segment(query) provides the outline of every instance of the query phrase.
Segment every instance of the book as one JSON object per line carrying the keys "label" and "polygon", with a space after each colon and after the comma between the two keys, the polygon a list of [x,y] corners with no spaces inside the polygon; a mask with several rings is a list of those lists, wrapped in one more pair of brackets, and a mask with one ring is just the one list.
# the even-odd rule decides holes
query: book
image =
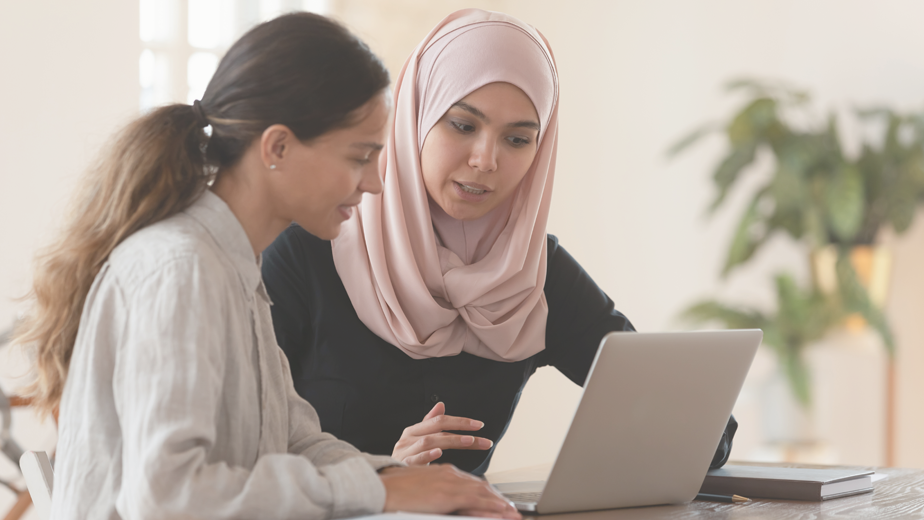
{"label": "book", "polygon": [[700,492],[705,493],[730,495],[735,494],[753,498],[768,498],[773,499],[819,501],[872,491],[872,476],[874,472],[865,470],[832,468],[828,469],[772,467],[734,465],[726,465],[725,467],[708,471]]}

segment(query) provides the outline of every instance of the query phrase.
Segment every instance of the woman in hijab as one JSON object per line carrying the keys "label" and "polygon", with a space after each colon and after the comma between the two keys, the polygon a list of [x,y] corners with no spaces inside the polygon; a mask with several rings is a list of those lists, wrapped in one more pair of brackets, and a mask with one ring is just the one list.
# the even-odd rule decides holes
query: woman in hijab
{"label": "woman in hijab", "polygon": [[[479,475],[487,469],[494,446],[506,430],[524,385],[539,366],[554,366],[578,385],[584,382],[600,341],[607,332],[635,330],[602,290],[546,230],[554,175],[558,125],[558,78],[554,58],[544,37],[532,27],[505,14],[468,9],[453,13],[436,26],[409,57],[397,81],[392,136],[379,162],[384,184],[381,194],[367,195],[339,237],[329,244],[294,224],[265,252],[263,274],[272,301],[276,338],[289,357],[297,391],[317,408],[323,429],[371,453],[389,454],[412,465],[446,461]],[[730,443],[718,447],[716,463],[726,459]]]}

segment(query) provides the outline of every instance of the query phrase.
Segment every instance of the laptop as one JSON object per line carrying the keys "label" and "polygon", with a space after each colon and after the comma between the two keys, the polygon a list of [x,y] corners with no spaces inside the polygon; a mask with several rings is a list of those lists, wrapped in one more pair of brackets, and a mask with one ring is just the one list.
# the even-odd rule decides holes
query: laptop
{"label": "laptop", "polygon": [[566,436],[546,481],[502,483],[494,485],[523,511],[543,514],[687,502],[693,499],[700,489],[762,337],[760,329],[657,333],[609,333],[602,341],[588,375],[581,398]]}

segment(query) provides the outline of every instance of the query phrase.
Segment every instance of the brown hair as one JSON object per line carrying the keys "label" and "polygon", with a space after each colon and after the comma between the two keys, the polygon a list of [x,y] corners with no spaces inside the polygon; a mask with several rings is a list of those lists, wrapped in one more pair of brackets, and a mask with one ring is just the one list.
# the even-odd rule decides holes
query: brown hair
{"label": "brown hair", "polygon": [[[37,378],[27,390],[40,413],[52,412],[60,402],[86,296],[95,278],[114,248],[133,232],[188,208],[215,178],[220,169],[237,163],[250,143],[272,124],[286,125],[304,142],[331,130],[354,124],[358,109],[389,85],[388,71],[366,45],[340,25],[324,17],[308,13],[292,13],[257,26],[238,40],[222,59],[198,106],[175,104],[159,108],[127,125],[83,178],[74,201],[72,216],[67,222],[58,241],[37,256],[31,294],[33,306],[16,330],[13,341],[29,350],[36,364]],[[206,122],[212,126],[211,138],[202,130]]]}

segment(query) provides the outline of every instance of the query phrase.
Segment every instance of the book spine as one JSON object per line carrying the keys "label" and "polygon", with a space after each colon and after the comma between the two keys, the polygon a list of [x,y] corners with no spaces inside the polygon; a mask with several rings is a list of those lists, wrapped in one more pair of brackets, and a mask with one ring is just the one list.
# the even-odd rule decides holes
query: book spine
{"label": "book spine", "polygon": [[760,479],[709,477],[705,479],[700,491],[701,493],[720,494],[729,495],[736,494],[752,498],[762,498],[792,500],[821,501],[821,483],[815,483]]}

